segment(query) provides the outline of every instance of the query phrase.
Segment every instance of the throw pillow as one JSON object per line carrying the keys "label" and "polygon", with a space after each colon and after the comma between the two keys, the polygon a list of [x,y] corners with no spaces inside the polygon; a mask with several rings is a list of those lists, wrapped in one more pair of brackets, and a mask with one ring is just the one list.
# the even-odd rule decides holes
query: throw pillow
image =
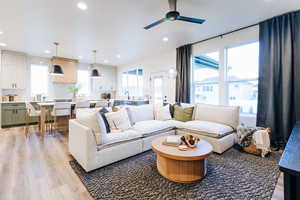
{"label": "throw pillow", "polygon": [[111,132],[122,131],[128,130],[131,126],[129,119],[128,114],[126,110],[127,109],[122,109],[119,111],[115,112],[105,113],[105,116],[108,122]]}
{"label": "throw pillow", "polygon": [[105,113],[106,113],[110,112],[105,108],[102,108],[99,112],[101,118],[102,116],[103,121],[105,125],[106,131],[108,133],[110,133],[110,128],[109,124],[105,115]]}
{"label": "throw pillow", "polygon": [[194,107],[183,107],[176,105],[174,105],[174,119],[178,121],[186,122],[188,121],[192,121],[193,115]]}
{"label": "throw pillow", "polygon": [[155,112],[155,120],[159,120],[164,121],[173,119],[172,118],[170,112],[170,110],[169,105],[165,105],[167,106],[162,106],[156,107]]}

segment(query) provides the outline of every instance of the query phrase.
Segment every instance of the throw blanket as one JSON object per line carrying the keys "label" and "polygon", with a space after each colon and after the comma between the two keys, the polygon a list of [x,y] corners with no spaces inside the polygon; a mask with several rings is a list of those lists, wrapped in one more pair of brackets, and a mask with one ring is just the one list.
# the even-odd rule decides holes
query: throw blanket
{"label": "throw blanket", "polygon": [[237,135],[238,143],[243,149],[243,147],[247,147],[251,144],[253,136],[254,133],[259,130],[264,130],[264,128],[258,127],[248,127],[243,124],[242,124],[238,127],[237,131]]}
{"label": "throw blanket", "polygon": [[256,148],[262,150],[261,155],[263,158],[267,153],[271,152],[270,147],[270,142],[269,133],[272,131],[268,128],[256,127],[246,127],[243,123],[242,125],[238,127],[237,134],[238,143],[242,148],[247,147],[248,147],[253,141],[256,146]]}

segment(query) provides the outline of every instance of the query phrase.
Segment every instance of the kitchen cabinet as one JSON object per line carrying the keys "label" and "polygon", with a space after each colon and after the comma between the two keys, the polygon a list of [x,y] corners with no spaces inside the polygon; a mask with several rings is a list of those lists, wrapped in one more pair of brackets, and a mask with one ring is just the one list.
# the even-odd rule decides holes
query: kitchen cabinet
{"label": "kitchen cabinet", "polygon": [[57,83],[76,83],[77,81],[77,80],[78,60],[71,59],[59,57],[53,57],[51,60],[52,65],[59,65],[61,66],[64,73],[63,75],[56,76],[52,76],[52,82]]}
{"label": "kitchen cabinet", "polygon": [[[18,126],[25,125],[26,123],[26,107],[25,103],[3,103],[1,107],[2,110],[1,111],[2,116],[1,117],[2,121],[1,123],[3,128]],[[31,124],[34,124],[38,122],[38,118],[31,118],[30,121]],[[35,106],[36,106],[36,104],[32,104]]]}
{"label": "kitchen cabinet", "polygon": [[1,88],[4,89],[25,89],[26,87],[26,80],[27,58],[25,54],[15,52],[7,51],[2,51],[1,56],[1,61],[2,59],[1,66]]}

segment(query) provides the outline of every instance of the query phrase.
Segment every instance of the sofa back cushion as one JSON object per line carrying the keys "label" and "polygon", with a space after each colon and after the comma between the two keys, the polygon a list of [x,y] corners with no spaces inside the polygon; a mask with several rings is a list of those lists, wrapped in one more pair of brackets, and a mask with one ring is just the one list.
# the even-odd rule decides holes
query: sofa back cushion
{"label": "sofa back cushion", "polygon": [[133,106],[128,106],[127,109],[130,121],[131,121],[132,125],[136,123],[137,122],[149,120],[154,120],[154,106],[151,104],[147,104],[149,105]]}
{"label": "sofa back cushion", "polygon": [[239,122],[240,114],[240,110],[239,106],[224,106],[216,105],[200,104],[196,104],[195,110],[195,114],[194,118],[195,120],[204,121],[209,121],[224,124],[230,126],[235,129],[237,129]]}
{"label": "sofa back cushion", "polygon": [[91,129],[93,133],[95,136],[96,144],[99,145],[100,145],[102,141],[101,134],[105,132],[106,132],[105,124],[104,127],[100,127],[100,125],[98,121],[99,108],[97,109],[78,109],[76,112],[76,120],[81,124]]}

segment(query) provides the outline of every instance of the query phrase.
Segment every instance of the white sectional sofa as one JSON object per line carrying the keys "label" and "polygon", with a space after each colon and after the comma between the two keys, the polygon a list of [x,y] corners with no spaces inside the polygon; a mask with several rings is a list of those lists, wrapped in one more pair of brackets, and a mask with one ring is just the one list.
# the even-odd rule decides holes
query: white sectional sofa
{"label": "white sectional sofa", "polygon": [[200,104],[195,104],[194,109],[193,120],[188,122],[182,122],[174,120],[161,121],[155,120],[154,113],[154,105],[148,105],[129,107],[127,109],[130,120],[132,124],[132,128],[126,131],[122,132],[106,133],[105,125],[99,121],[98,114],[99,109],[87,109],[77,113],[77,118],[69,121],[69,152],[87,172],[104,166],[146,151],[151,149],[151,142],[156,138],[161,136],[179,134],[177,135],[189,134],[196,135],[212,144],[214,152],[218,153],[222,153],[233,146],[235,142],[235,131],[239,123],[239,107],[225,106],[219,106]]}

